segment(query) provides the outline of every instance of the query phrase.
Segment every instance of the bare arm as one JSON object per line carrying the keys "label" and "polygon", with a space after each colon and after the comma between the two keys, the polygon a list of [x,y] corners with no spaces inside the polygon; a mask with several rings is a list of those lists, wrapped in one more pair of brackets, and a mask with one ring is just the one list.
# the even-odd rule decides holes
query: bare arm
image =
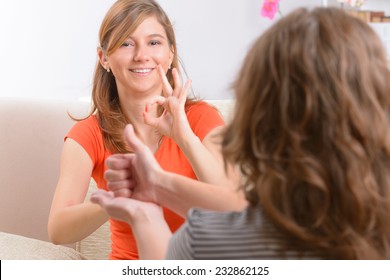
{"label": "bare arm", "polygon": [[156,173],[157,183],[155,188],[156,192],[156,202],[163,206],[168,208],[183,216],[185,216],[190,208],[196,207],[218,211],[241,211],[247,204],[247,203],[242,193],[234,190],[233,189],[197,181],[187,177],[173,173],[166,172],[162,170],[157,175]]}
{"label": "bare arm", "polygon": [[236,188],[239,182],[239,173],[230,164],[226,171],[220,149],[221,148],[220,144],[222,140],[222,134],[223,127],[221,126],[215,128],[206,135],[202,142],[201,142],[197,136],[192,133],[181,141],[180,147],[190,162],[195,173],[198,179],[203,182],[228,188],[235,191]]}
{"label": "bare arm", "polygon": [[94,231],[108,219],[108,215],[97,205],[88,202],[84,203],[90,180],[92,171],[92,162],[87,153],[78,143],[71,139],[67,139],[64,144],[61,159],[61,163],[60,176],[54,196],[49,216],[48,227],[49,236],[52,242],[56,244],[64,244],[76,242],[86,237]]}

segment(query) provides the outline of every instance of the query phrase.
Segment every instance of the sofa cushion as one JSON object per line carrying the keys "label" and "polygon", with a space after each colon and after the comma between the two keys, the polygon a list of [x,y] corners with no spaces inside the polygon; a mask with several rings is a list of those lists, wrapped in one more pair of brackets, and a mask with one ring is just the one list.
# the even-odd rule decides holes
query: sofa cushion
{"label": "sofa cushion", "polygon": [[[94,232],[84,239],[76,243],[76,250],[86,258],[90,260],[104,260],[108,259],[111,251],[110,226],[108,221],[105,223]],[[85,201],[90,201],[90,196],[93,192],[97,190],[97,185],[95,181],[91,178],[88,191],[86,196]]]}
{"label": "sofa cushion", "polygon": [[23,236],[0,232],[0,259],[3,260],[82,260],[86,258],[81,254],[75,250],[71,248],[59,245],[55,245],[51,243],[36,239],[29,238]]}

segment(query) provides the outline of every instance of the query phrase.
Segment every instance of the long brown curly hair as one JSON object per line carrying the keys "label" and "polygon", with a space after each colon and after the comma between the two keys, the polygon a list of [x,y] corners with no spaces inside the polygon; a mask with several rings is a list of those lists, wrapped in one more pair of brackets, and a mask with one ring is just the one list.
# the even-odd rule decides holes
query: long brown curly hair
{"label": "long brown curly hair", "polygon": [[369,25],[337,8],[317,8],[312,10],[299,9],[278,21],[256,41],[243,62],[243,66],[233,86],[236,96],[235,117],[227,128],[223,144],[224,158],[239,165],[245,178],[243,186],[251,205],[260,204],[266,215],[277,227],[286,232],[291,243],[300,244],[301,248],[320,251],[324,258],[339,259],[390,259],[390,73],[381,41]]}
{"label": "long brown curly hair", "polygon": [[[159,22],[165,29],[170,47],[174,50],[174,55],[171,67],[179,69],[179,62],[175,35],[172,23],[164,11],[156,1],[152,0],[117,0],[111,7],[105,16],[101,25],[99,33],[99,38],[100,46],[107,56],[111,54],[120,47],[123,43],[147,17],[155,16]],[[125,126],[129,122],[121,111],[115,79],[111,72],[107,72],[98,60],[96,64],[93,80],[92,97],[92,104],[89,116],[96,113],[98,121],[103,133],[104,146],[112,152],[117,152],[124,153],[129,151],[123,139],[123,130]],[[173,79],[172,72],[168,70],[167,77],[173,88]]]}

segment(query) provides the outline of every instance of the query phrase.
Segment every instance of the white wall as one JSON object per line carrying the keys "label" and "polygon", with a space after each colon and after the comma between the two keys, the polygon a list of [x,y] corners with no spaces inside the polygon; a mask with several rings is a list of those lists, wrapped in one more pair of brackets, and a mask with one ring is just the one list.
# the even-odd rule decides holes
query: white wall
{"label": "white wall", "polygon": [[89,95],[92,74],[96,58],[97,34],[100,23],[106,11],[113,1],[77,0],[58,1],[48,0],[20,0],[16,1],[8,0],[0,0],[0,34],[1,38],[0,51],[1,57],[1,78],[0,95],[21,97],[28,96],[63,98],[75,99],[83,95]]}
{"label": "white wall", "polygon": [[[263,0],[196,0],[190,1],[176,0],[159,0],[173,21],[175,25],[179,43],[179,50],[189,76],[193,81],[193,90],[202,97],[214,99],[221,98],[229,98],[233,96],[229,88],[252,41],[276,20],[277,16],[273,21],[259,16]],[[284,14],[301,5],[312,6],[321,4],[321,0],[303,0],[297,1],[281,0],[281,9]]]}
{"label": "white wall", "polygon": [[[96,60],[97,34],[101,22],[107,10],[115,0],[70,0],[64,1],[42,0],[0,0],[0,44],[1,64],[0,96],[10,96],[23,97],[30,96],[75,99],[90,95],[91,81]],[[263,0],[158,0],[174,23],[177,36],[179,52],[189,76],[193,81],[193,88],[202,98],[215,99],[232,97],[229,87],[251,42],[274,22],[260,16],[260,11]],[[314,6],[322,4],[322,0],[281,0],[281,11],[286,13],[299,6]]]}

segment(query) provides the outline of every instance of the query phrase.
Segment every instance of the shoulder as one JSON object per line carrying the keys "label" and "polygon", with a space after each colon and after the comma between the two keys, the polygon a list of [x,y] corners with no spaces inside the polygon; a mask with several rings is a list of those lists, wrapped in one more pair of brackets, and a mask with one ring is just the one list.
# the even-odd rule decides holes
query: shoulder
{"label": "shoulder", "polygon": [[74,138],[85,137],[89,137],[92,135],[101,135],[102,133],[101,129],[98,122],[96,115],[92,115],[87,118],[76,122],[73,126],[68,133],[66,137]]}
{"label": "shoulder", "polygon": [[251,230],[248,226],[247,215],[248,217],[248,210],[240,212],[218,212],[194,208],[189,211],[186,222],[172,237],[169,244],[167,259],[216,259],[237,258],[236,248],[240,246],[237,242],[242,242],[242,236],[247,234]]}
{"label": "shoulder", "polygon": [[[207,243],[209,242],[209,237],[205,237],[203,233],[208,231],[208,225],[212,224],[212,220],[219,218],[217,212],[208,211],[199,209],[191,209],[187,216],[187,221],[172,236],[169,242],[166,258],[171,259],[179,260],[186,259],[186,260],[198,258],[197,249],[200,239]],[[198,236],[202,234],[202,237]]]}
{"label": "shoulder", "polygon": [[84,128],[88,128],[96,130],[100,130],[99,124],[96,116],[94,115],[92,115],[87,118],[76,122],[73,127],[72,129],[74,128],[79,129]]}
{"label": "shoulder", "polygon": [[262,207],[260,206],[250,206],[239,212],[218,212],[200,209],[194,209],[190,210],[186,224],[185,229],[187,233],[191,250],[192,250],[194,259],[315,259],[320,258],[317,252],[297,250],[296,244],[292,244],[287,243],[287,237],[285,233],[274,225],[264,213]]}
{"label": "shoulder", "polygon": [[260,208],[255,207],[249,207],[239,212],[218,212],[200,209],[190,209],[186,222],[179,232],[175,233],[171,241],[170,250],[172,255],[188,257],[195,259],[258,259],[264,257],[270,257],[268,253],[270,238],[265,238],[263,233],[267,226],[264,222],[262,213]]}
{"label": "shoulder", "polygon": [[85,119],[77,122],[70,130],[64,139],[70,138],[72,139],[82,146],[87,152],[93,161],[99,160],[99,162],[104,159],[105,153],[105,149],[104,147],[102,131],[100,127],[96,116],[93,115]]}
{"label": "shoulder", "polygon": [[200,115],[206,113],[220,115],[220,114],[217,108],[206,102],[201,100],[199,101],[190,101],[186,106],[186,113],[188,117],[193,116]]}

